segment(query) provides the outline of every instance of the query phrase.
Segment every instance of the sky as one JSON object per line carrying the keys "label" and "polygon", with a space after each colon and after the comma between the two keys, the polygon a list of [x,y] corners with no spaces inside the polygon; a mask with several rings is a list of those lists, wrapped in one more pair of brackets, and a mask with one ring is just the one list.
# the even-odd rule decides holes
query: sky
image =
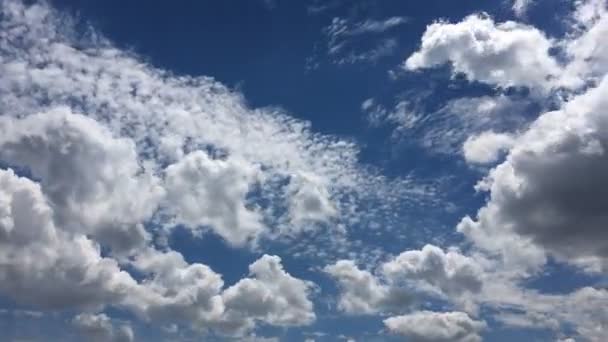
{"label": "sky", "polygon": [[2,341],[394,341],[431,342],[526,341],[608,341],[608,98],[608,3],[604,0],[463,0],[459,1],[327,0],[128,1],[0,0],[0,329]]}

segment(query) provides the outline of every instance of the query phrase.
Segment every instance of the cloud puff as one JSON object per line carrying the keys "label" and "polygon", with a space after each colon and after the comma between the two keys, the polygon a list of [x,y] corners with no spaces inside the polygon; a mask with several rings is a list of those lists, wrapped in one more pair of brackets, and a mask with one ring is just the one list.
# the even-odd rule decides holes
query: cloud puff
{"label": "cloud puff", "polygon": [[390,281],[393,286],[409,282],[413,282],[424,288],[431,290],[447,297],[455,299],[466,293],[476,293],[481,290],[483,283],[483,271],[480,265],[472,258],[465,256],[454,250],[444,252],[441,248],[431,245],[426,245],[420,250],[414,250],[406,251],[381,266],[381,270],[384,276]]}
{"label": "cloud puff", "polygon": [[249,240],[256,238],[265,227],[262,223],[260,214],[246,207],[246,196],[260,171],[254,166],[242,160],[231,158],[223,159],[212,159],[203,151],[196,151],[187,155],[175,164],[171,164],[166,168],[164,184],[167,190],[166,207],[168,211],[174,213],[176,222],[197,229],[206,226],[230,243],[236,245],[242,245]]}
{"label": "cloud puff", "polygon": [[429,25],[423,35],[420,49],[409,57],[404,63],[405,69],[412,70],[432,67],[447,63],[451,63],[454,73],[463,73],[468,79],[496,85],[501,87],[520,86],[532,87],[537,90],[546,90],[551,87],[550,79],[561,73],[558,63],[549,54],[549,50],[552,46],[552,41],[542,32],[533,27],[510,21],[497,24],[489,17],[481,15],[472,15],[457,24],[439,22]]}
{"label": "cloud puff", "polygon": [[226,306],[228,316],[235,315],[247,320],[257,319],[271,325],[290,326],[308,325],[315,320],[315,315],[312,302],[307,298],[313,288],[313,284],[293,277],[284,271],[280,257],[265,255],[249,266],[251,278],[243,279],[224,291],[222,296]]}
{"label": "cloud puff", "polygon": [[481,266],[474,260],[455,251],[444,252],[441,248],[427,244],[420,250],[405,251],[398,256],[380,265],[376,276],[368,271],[359,269],[352,260],[341,260],[334,264],[325,267],[325,272],[337,281],[341,290],[338,308],[348,313],[402,312],[412,305],[417,296],[422,293],[437,297],[444,298],[459,304],[468,305],[471,301],[465,298],[470,294],[476,294],[481,290],[483,283],[483,272]]}
{"label": "cloud puff", "polygon": [[338,308],[346,313],[355,314],[370,314],[380,312],[397,310],[406,308],[411,304],[413,297],[407,290],[394,288],[381,284],[379,280],[369,272],[364,270],[360,270],[352,260],[340,260],[334,264],[326,266],[324,270],[333,278],[337,280],[340,288],[340,297],[338,303]]}
{"label": "cloud puff", "polygon": [[463,145],[463,151],[466,162],[480,164],[491,163],[497,161],[500,153],[506,151],[512,146],[514,139],[510,134],[500,133],[496,133],[492,131],[487,131],[478,135],[467,138]]}
{"label": "cloud puff", "polygon": [[85,340],[95,342],[132,342],[134,339],[134,334],[132,328],[126,324],[122,324],[117,327],[116,328],[108,316],[104,314],[88,314],[84,313],[78,315],[73,319],[72,323]]}
{"label": "cloud puff", "polygon": [[467,314],[460,312],[441,312],[421,311],[406,315],[391,317],[384,320],[385,326],[392,332],[406,337],[410,340],[418,342],[445,342],[449,341],[460,342],[478,342],[482,340],[478,333],[485,328],[485,323],[471,319]]}

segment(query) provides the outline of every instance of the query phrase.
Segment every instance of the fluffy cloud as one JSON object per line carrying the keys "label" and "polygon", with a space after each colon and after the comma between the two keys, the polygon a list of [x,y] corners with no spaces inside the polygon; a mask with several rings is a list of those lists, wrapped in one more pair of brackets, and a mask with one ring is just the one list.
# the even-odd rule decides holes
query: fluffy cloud
{"label": "fluffy cloud", "polygon": [[421,311],[406,315],[393,317],[383,320],[386,327],[392,332],[406,337],[410,340],[420,342],[441,342],[445,341],[464,342],[478,342],[482,340],[478,333],[485,328],[485,323],[471,319],[467,314],[460,312],[441,312]]}
{"label": "fluffy cloud", "polygon": [[380,265],[376,275],[364,270],[359,269],[353,261],[343,260],[325,267],[325,272],[337,281],[341,290],[338,307],[348,313],[402,312],[412,305],[417,295],[423,293],[433,296],[447,299],[463,306],[470,306],[471,300],[466,296],[480,292],[483,284],[483,270],[474,260],[455,251],[444,252],[441,248],[427,244],[420,250],[405,251],[398,256]]}
{"label": "fluffy cloud", "polygon": [[476,222],[466,217],[457,228],[471,239],[478,247],[537,265],[544,262],[542,255],[546,252],[568,262],[586,264],[594,260],[604,265],[608,257],[608,238],[606,230],[608,208],[602,198],[606,197],[608,161],[605,150],[608,146],[608,103],[604,95],[608,89],[608,78],[605,78],[598,86],[568,102],[559,110],[542,114],[515,142],[504,162],[492,170],[486,179],[478,185],[478,189],[490,192],[490,200],[478,213]]}
{"label": "fluffy cloud", "polygon": [[242,245],[249,240],[254,239],[264,229],[260,214],[246,207],[246,197],[260,170],[242,160],[230,158],[226,160],[218,159],[212,159],[203,151],[196,151],[187,155],[178,162],[167,167],[165,174],[165,185],[167,189],[166,208],[176,216],[176,222],[196,229],[205,226],[209,227],[217,234],[230,243],[236,245]]}
{"label": "fluffy cloud", "polygon": [[483,164],[497,161],[501,152],[509,149],[512,145],[514,140],[511,135],[503,133],[496,133],[492,131],[487,131],[478,135],[467,138],[463,145],[463,151],[466,162],[473,163]]}
{"label": "fluffy cloud", "polygon": [[19,119],[8,116],[0,116],[0,159],[11,165],[26,169],[35,179],[39,179],[42,189],[54,209],[56,222],[64,228],[93,234],[98,241],[120,252],[142,245],[147,237],[141,223],[151,217],[164,193],[158,179],[139,165],[134,144],[130,139],[113,137],[110,131],[94,120],[79,114],[73,114],[67,107],[50,111],[32,115]]}
{"label": "fluffy cloud", "polygon": [[325,267],[325,272],[329,274],[332,278],[336,279],[340,287],[340,296],[338,304],[338,308],[346,313],[355,314],[369,314],[384,311],[389,311],[406,308],[411,304],[413,298],[408,291],[383,285],[374,275],[367,271],[359,269],[353,261],[349,260],[341,260],[336,263]]}
{"label": "fluffy cloud", "polygon": [[41,187],[29,179],[16,176],[13,171],[0,170],[0,269],[0,293],[22,303],[45,309],[102,308],[109,305],[124,308],[147,320],[188,325],[200,329],[210,328],[228,334],[241,334],[253,328],[257,320],[276,326],[309,325],[315,318],[312,304],[308,298],[313,284],[292,277],[284,271],[278,257],[264,256],[250,266],[251,276],[224,290],[222,277],[204,264],[187,264],[180,253],[173,251],[162,252],[148,247],[135,255],[130,265],[146,277],[139,283],[113,259],[101,257],[98,245],[81,234],[57,228],[53,221],[53,212],[41,191]]}
{"label": "fluffy cloud", "polygon": [[414,250],[406,251],[381,266],[382,272],[394,287],[401,283],[414,282],[420,287],[425,288],[450,298],[455,299],[466,293],[476,293],[481,290],[483,283],[483,272],[481,266],[472,258],[465,256],[454,250],[444,252],[441,248],[431,245],[426,245],[420,250]]}
{"label": "fluffy cloud", "polygon": [[292,223],[291,227],[303,227],[306,223],[323,222],[327,222],[332,218],[339,214],[331,201],[330,194],[327,190],[328,186],[322,183],[322,180],[312,174],[299,174],[291,176],[288,188],[289,210],[290,219]]}
{"label": "fluffy cloud", "polygon": [[251,278],[244,279],[224,291],[223,297],[227,310],[227,315],[241,316],[245,320],[257,319],[271,325],[290,326],[308,325],[315,320],[312,302],[307,298],[313,288],[312,283],[295,278],[284,271],[280,257],[265,255],[249,266]]}
{"label": "fluffy cloud", "polygon": [[132,342],[134,339],[134,334],[130,326],[125,324],[122,324],[117,327],[115,327],[109,317],[104,314],[80,314],[75,317],[72,322],[83,338],[88,341],[97,342]]}
{"label": "fluffy cloud", "polygon": [[18,301],[42,308],[61,309],[68,307],[92,308],[120,302],[136,284],[128,273],[121,271],[115,260],[101,257],[98,245],[84,236],[63,231],[57,228],[53,222],[53,211],[38,185],[28,179],[16,176],[12,170],[0,170],[0,263],[0,292]]}
{"label": "fluffy cloud", "polygon": [[447,63],[451,64],[454,72],[466,75],[468,79],[496,85],[501,87],[518,86],[527,86],[539,90],[546,90],[551,87],[550,79],[561,73],[558,64],[549,54],[549,50],[552,46],[552,41],[546,37],[544,33],[533,27],[514,22],[496,23],[489,17],[480,15],[473,15],[456,24],[440,22],[434,23],[428,26],[423,36],[420,49],[409,57],[405,63],[405,67],[410,70],[414,70],[432,67]]}

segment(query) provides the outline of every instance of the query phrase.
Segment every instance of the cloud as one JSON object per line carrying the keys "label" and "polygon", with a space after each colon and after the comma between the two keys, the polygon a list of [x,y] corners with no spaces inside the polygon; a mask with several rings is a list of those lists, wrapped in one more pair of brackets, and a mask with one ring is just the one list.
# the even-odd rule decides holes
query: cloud
{"label": "cloud", "polygon": [[0,170],[0,246],[0,292],[19,302],[45,309],[82,308],[95,308],[119,302],[125,298],[129,291],[136,283],[127,273],[121,270],[115,260],[101,257],[98,245],[84,236],[60,230],[53,222],[53,211],[43,194],[39,185],[25,178],[16,176],[12,170]]}
{"label": "cloud", "polygon": [[392,332],[406,337],[410,340],[418,342],[440,342],[444,341],[465,342],[477,342],[482,340],[478,333],[485,328],[485,323],[471,319],[467,314],[460,312],[441,312],[421,311],[406,315],[391,317],[384,320],[386,327]]}
{"label": "cloud", "polygon": [[125,324],[115,327],[109,317],[104,314],[79,314],[73,319],[72,323],[79,332],[82,337],[88,341],[99,342],[130,342],[134,341],[134,334],[130,326]]}
{"label": "cloud", "polygon": [[467,138],[463,145],[463,152],[466,161],[470,163],[482,164],[491,163],[497,161],[500,153],[509,149],[513,143],[513,138],[510,134],[500,133],[496,133],[489,130],[478,135]]}
{"label": "cloud", "polygon": [[420,295],[424,294],[445,299],[469,307],[472,301],[466,296],[480,292],[483,284],[483,270],[474,260],[455,251],[444,252],[441,248],[431,245],[426,245],[420,250],[410,250],[402,253],[396,257],[381,264],[375,275],[368,271],[359,269],[352,260],[341,260],[334,264],[325,267],[325,272],[337,281],[341,291],[338,306],[343,312],[352,313],[403,312],[413,305]]}
{"label": "cloud", "polygon": [[325,272],[338,281],[341,293],[338,304],[338,308],[343,311],[350,314],[369,314],[386,311],[389,311],[407,308],[412,303],[412,297],[409,292],[401,289],[391,289],[389,286],[381,284],[379,280],[369,272],[364,270],[360,270],[352,260],[341,260],[333,264],[325,267]]}
{"label": "cloud", "polygon": [[205,226],[210,227],[217,234],[233,245],[243,245],[248,241],[256,238],[265,228],[261,221],[262,217],[259,213],[246,207],[246,196],[260,173],[259,169],[245,161],[228,157],[226,160],[218,159],[212,159],[203,151],[196,151],[187,155],[176,163],[169,165],[165,171],[165,180],[164,184],[167,189],[166,209],[175,214],[176,223],[183,224],[196,230]]}
{"label": "cloud", "polygon": [[74,113],[66,107],[30,115],[20,119],[9,116],[0,116],[0,159],[11,165],[27,169],[35,179],[39,179],[42,189],[54,210],[56,222],[64,228],[92,233],[99,242],[118,252],[126,251],[144,244],[148,235],[140,224],[151,217],[164,193],[159,179],[143,168],[138,161],[133,141],[126,138],[115,138],[110,131],[93,119]]}
{"label": "cloud", "polygon": [[254,328],[258,322],[276,326],[301,326],[310,324],[316,319],[310,297],[314,284],[293,277],[283,270],[280,257],[265,255],[250,265],[250,276],[225,289],[222,277],[203,264],[187,264],[179,253],[173,251],[163,252],[149,249],[146,254],[139,256],[134,263],[134,267],[146,274],[154,274],[139,291],[135,292],[125,303],[126,307],[130,308],[143,319],[166,323],[189,325],[196,330],[210,329],[221,334],[235,336],[243,336]]}
{"label": "cloud", "polygon": [[544,33],[533,27],[510,21],[496,24],[490,17],[482,15],[472,15],[457,24],[439,22],[429,25],[422,37],[420,49],[407,58],[403,67],[409,70],[428,68],[450,63],[454,73],[463,73],[469,80],[483,82],[501,87],[522,86],[530,87],[535,90],[546,91],[552,87],[551,79],[561,74],[560,66],[548,52],[553,43]]}
{"label": "cloud", "polygon": [[332,202],[331,198],[326,185],[322,184],[322,180],[311,174],[298,174],[291,177],[288,187],[289,209],[290,220],[293,227],[306,227],[305,223],[326,222],[330,222],[331,219],[336,217],[338,213]]}
{"label": "cloud", "polygon": [[0,170],[0,266],[0,293],[18,302],[44,309],[99,309],[109,306],[127,309],[143,319],[164,323],[177,323],[199,328],[209,328],[231,335],[245,333],[255,326],[257,320],[271,325],[286,326],[310,324],[315,318],[312,304],[308,298],[313,284],[292,277],[283,270],[278,257],[264,256],[250,266],[251,276],[224,290],[221,276],[202,263],[188,264],[180,253],[173,251],[163,252],[149,248],[139,251],[133,258],[131,265],[144,279],[138,282],[113,259],[101,257],[99,246],[80,233],[62,230],[53,223],[53,212],[41,191],[41,187],[29,179],[16,176],[12,170]]}
{"label": "cloud", "polygon": [[[574,98],[558,110],[542,114],[528,129],[515,139],[505,161],[493,169],[485,180],[478,185],[478,189],[489,192],[490,198],[487,204],[479,210],[476,222],[466,217],[457,228],[481,248],[499,253],[505,256],[542,264],[545,260],[542,256],[545,252],[566,262],[586,264],[595,260],[594,264],[599,267],[608,260],[608,249],[606,231],[608,208],[602,198],[606,197],[608,161],[605,151],[608,147],[608,121],[607,117],[608,103],[603,95],[608,89],[607,77],[598,86]],[[537,257],[530,258],[530,252]]]}
{"label": "cloud", "polygon": [[243,279],[224,291],[222,295],[227,309],[227,316],[234,314],[248,320],[258,319],[268,324],[280,326],[298,326],[311,324],[316,318],[313,309],[313,305],[308,296],[313,288],[313,284],[293,277],[284,271],[280,257],[265,255],[249,266],[251,278]]}
{"label": "cloud", "polygon": [[384,38],[378,43],[374,43],[364,49],[355,46],[370,37],[383,34],[391,30],[408,22],[408,18],[395,16],[380,20],[374,20],[368,19],[363,21],[353,22],[353,20],[339,17],[334,17],[329,25],[323,29],[327,42],[327,53],[334,63],[339,64],[353,64],[359,62],[375,62],[381,58],[392,55],[398,46],[397,40],[393,38]]}
{"label": "cloud", "polygon": [[563,72],[564,84],[570,87],[579,87],[587,81],[599,81],[608,71],[608,51],[604,44],[599,44],[608,32],[608,9],[604,0],[588,0],[584,1],[577,1],[575,10],[568,21],[572,26],[571,34],[558,44],[569,63]]}
{"label": "cloud", "polygon": [[412,250],[406,251],[381,266],[382,273],[388,279],[392,286],[398,286],[405,283],[412,282],[419,288],[426,289],[455,300],[465,293],[474,294],[481,291],[483,283],[483,271],[481,266],[473,259],[463,255],[454,249],[444,252],[441,248],[431,245],[426,245],[420,250]]}

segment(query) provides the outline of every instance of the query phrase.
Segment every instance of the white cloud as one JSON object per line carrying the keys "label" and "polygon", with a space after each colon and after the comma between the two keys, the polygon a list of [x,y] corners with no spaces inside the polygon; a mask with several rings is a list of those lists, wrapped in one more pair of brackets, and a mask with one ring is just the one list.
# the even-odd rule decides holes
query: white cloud
{"label": "white cloud", "polygon": [[[109,306],[124,308],[144,319],[162,323],[179,323],[201,329],[211,329],[232,335],[245,333],[254,327],[257,320],[279,326],[307,325],[315,319],[312,303],[308,298],[312,284],[293,277],[284,271],[278,257],[264,256],[250,266],[251,276],[224,290],[222,277],[204,264],[188,264],[178,252],[172,251],[161,252],[150,248],[139,250],[130,264],[145,278],[139,283],[113,259],[100,256],[99,246],[80,233],[62,230],[53,223],[53,212],[37,184],[28,179],[18,177],[11,171],[0,170],[0,293],[18,302],[44,309],[75,309],[84,308],[97,309]],[[248,290],[253,290],[256,296],[248,297]]]}
{"label": "white cloud", "polygon": [[289,215],[292,223],[291,227],[304,227],[308,222],[308,225],[318,222],[328,222],[339,214],[333,204],[328,191],[329,186],[321,182],[323,181],[313,174],[298,174],[290,176],[290,182],[288,186]]}
{"label": "white cloud", "polygon": [[102,313],[103,314],[80,314],[75,317],[72,322],[83,338],[88,341],[97,342],[130,342],[134,341],[134,334],[132,328],[126,324],[122,324],[117,327],[116,328],[108,316]]}
{"label": "white cloud", "polygon": [[497,161],[500,153],[506,151],[512,146],[514,139],[510,134],[500,133],[496,133],[492,131],[487,131],[478,135],[469,137],[463,144],[463,151],[466,162],[481,164],[491,163]]}
{"label": "white cloud", "polygon": [[483,284],[483,270],[474,260],[461,254],[453,249],[445,253],[441,248],[427,244],[420,250],[411,250],[403,252],[398,256],[381,264],[376,275],[368,271],[359,269],[352,260],[341,260],[334,264],[325,267],[325,272],[337,281],[340,288],[340,298],[338,304],[339,309],[348,313],[368,314],[378,312],[402,312],[408,309],[422,292],[433,297],[443,298],[473,310],[472,301],[469,296],[480,292]]}
{"label": "white cloud", "polygon": [[406,315],[391,317],[384,320],[386,327],[392,332],[406,337],[410,340],[420,342],[479,342],[482,340],[479,334],[485,327],[485,323],[471,319],[467,314],[460,312],[441,312],[421,311]]}
{"label": "white cloud", "polygon": [[165,171],[165,180],[164,184],[167,189],[166,208],[175,214],[177,223],[183,224],[196,230],[204,226],[208,226],[217,234],[230,243],[236,245],[242,245],[248,241],[256,238],[265,228],[261,221],[261,215],[255,211],[246,207],[246,196],[259,174],[259,169],[245,161],[229,157],[225,160],[217,159],[212,159],[203,151],[196,151],[187,155],[176,163],[168,166]]}
{"label": "white cloud", "polygon": [[392,289],[388,286],[380,283],[379,279],[369,272],[364,270],[360,270],[352,260],[340,260],[334,264],[326,266],[324,270],[333,278],[336,279],[340,287],[340,296],[338,304],[338,308],[343,311],[350,314],[370,314],[380,312],[406,308],[411,304],[412,298],[410,293],[401,289]]}
{"label": "white cloud", "polygon": [[126,272],[121,271],[115,260],[101,257],[98,245],[84,236],[60,230],[53,222],[53,211],[38,185],[28,179],[16,176],[12,170],[0,170],[0,292],[19,302],[46,309],[62,309],[67,307],[82,308],[93,308],[120,302],[136,283]]}
{"label": "white cloud", "polygon": [[442,22],[434,23],[428,26],[423,36],[420,49],[408,58],[404,65],[406,69],[413,70],[432,67],[447,63],[452,64],[453,72],[465,74],[468,79],[496,85],[501,87],[518,86],[526,86],[531,87],[535,90],[549,90],[553,83],[550,79],[562,73],[558,64],[549,54],[549,50],[552,46],[552,42],[544,33],[533,27],[510,21],[496,24],[490,17],[479,15],[472,15],[455,24]]}
{"label": "white cloud", "polygon": [[483,283],[483,271],[481,266],[473,259],[463,255],[455,250],[449,250],[445,253],[441,248],[431,245],[426,245],[420,250],[412,250],[406,251],[381,266],[381,271],[390,282],[393,287],[413,282],[417,287],[434,292],[447,297],[454,301],[460,301],[462,295],[475,294],[481,291]]}
{"label": "white cloud", "polygon": [[249,266],[251,278],[243,279],[223,292],[222,296],[226,306],[228,316],[234,315],[246,320],[258,319],[268,324],[282,326],[295,326],[308,325],[316,319],[313,309],[313,305],[308,296],[313,288],[313,284],[293,277],[284,271],[280,257],[265,255]]}
{"label": "white cloud", "polygon": [[73,230],[85,230],[95,235],[97,240],[120,252],[142,245],[147,237],[141,223],[152,216],[163,193],[159,180],[138,164],[135,147],[130,139],[116,138],[104,127],[94,120],[78,114],[74,114],[67,108],[59,108],[48,112],[31,115],[21,119],[5,116],[0,117],[0,159],[11,165],[27,168],[35,178],[40,179],[42,189],[54,208],[58,225]]}

